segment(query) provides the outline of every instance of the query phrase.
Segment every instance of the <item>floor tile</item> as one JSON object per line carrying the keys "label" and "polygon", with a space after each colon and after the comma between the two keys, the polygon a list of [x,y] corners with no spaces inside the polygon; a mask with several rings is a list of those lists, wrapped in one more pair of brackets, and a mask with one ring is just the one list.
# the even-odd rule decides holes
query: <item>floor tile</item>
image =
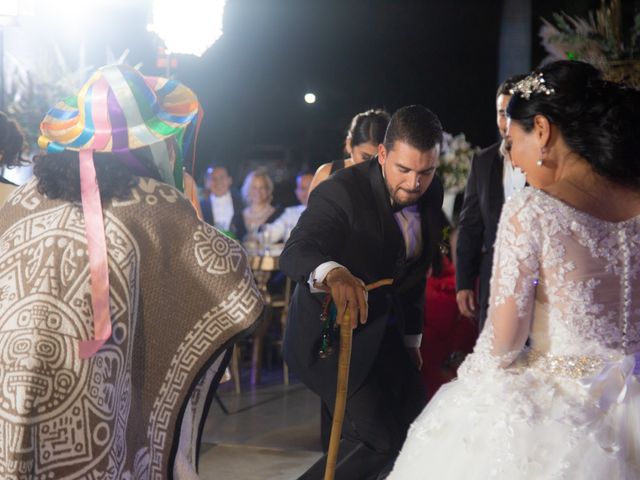
{"label": "floor tile", "polygon": [[282,370],[275,369],[270,372],[264,372],[261,385],[254,387],[248,386],[248,378],[243,375],[242,394],[236,394],[230,384],[221,385],[218,392],[218,399],[212,403],[203,432],[199,471],[202,479],[231,480],[251,480],[255,479],[284,480],[295,480],[322,455],[319,437],[319,398],[302,384],[295,381],[289,386],[282,385]]}

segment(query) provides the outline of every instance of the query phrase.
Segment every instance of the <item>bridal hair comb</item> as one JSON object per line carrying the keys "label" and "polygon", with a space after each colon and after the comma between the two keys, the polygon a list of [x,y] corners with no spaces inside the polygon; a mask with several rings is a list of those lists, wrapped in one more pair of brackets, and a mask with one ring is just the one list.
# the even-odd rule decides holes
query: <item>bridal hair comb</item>
{"label": "bridal hair comb", "polygon": [[547,87],[542,72],[531,74],[515,84],[510,90],[511,95],[518,93],[523,98],[528,100],[532,94],[539,93],[543,93],[546,95],[550,95],[556,92],[552,87]]}

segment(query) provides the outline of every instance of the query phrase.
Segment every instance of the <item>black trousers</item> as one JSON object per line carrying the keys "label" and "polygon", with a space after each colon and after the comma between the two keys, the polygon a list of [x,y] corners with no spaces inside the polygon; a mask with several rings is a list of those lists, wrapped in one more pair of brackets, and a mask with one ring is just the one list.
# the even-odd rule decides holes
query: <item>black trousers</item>
{"label": "black trousers", "polygon": [[[407,431],[411,423],[426,405],[426,396],[420,373],[409,356],[403,344],[402,336],[395,327],[389,326],[386,332],[372,368],[362,385],[354,392],[350,392],[347,400],[345,416],[336,472],[336,480],[365,480],[383,478],[390,470],[405,439]],[[299,480],[314,480],[323,478],[326,459],[326,454],[304,474]],[[323,442],[327,441],[333,407],[335,399],[323,398],[324,422],[330,422],[322,426]]]}

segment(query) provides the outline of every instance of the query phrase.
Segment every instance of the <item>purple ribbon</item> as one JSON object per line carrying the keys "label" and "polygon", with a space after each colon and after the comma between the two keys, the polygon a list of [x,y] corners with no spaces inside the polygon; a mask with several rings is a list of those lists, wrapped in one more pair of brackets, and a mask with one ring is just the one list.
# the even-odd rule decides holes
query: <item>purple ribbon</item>
{"label": "purple ribbon", "polygon": [[112,150],[120,161],[129,168],[131,172],[138,176],[153,177],[150,170],[129,150],[128,130],[125,116],[111,89],[108,91],[108,105],[112,130]]}

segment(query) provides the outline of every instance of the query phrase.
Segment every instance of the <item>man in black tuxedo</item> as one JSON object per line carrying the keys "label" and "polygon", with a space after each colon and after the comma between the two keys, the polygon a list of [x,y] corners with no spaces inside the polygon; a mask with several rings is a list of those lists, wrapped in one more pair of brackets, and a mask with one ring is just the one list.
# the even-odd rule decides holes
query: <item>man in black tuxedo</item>
{"label": "man in black tuxedo", "polygon": [[242,240],[246,233],[246,229],[242,214],[243,205],[241,199],[238,195],[234,195],[231,190],[232,178],[229,174],[227,168],[223,166],[212,166],[207,169],[205,180],[205,188],[210,193],[208,197],[200,201],[200,205],[203,216],[203,220],[239,240]]}
{"label": "man in black tuxedo", "polygon": [[[473,159],[470,173],[466,186],[464,200],[460,216],[456,253],[456,286],[458,307],[463,315],[478,318],[480,330],[483,326],[486,318],[489,300],[489,284],[491,275],[493,252],[499,218],[505,199],[525,186],[525,177],[519,169],[513,167],[509,158],[505,157],[500,151],[500,141],[476,154]],[[496,98],[497,122],[500,135],[504,139],[507,125],[506,108],[511,97],[510,89],[525,75],[518,75],[508,78],[499,86]],[[478,298],[476,302],[476,283],[478,288]]]}
{"label": "man in black tuxedo", "polygon": [[[429,110],[419,105],[401,108],[393,115],[377,157],[369,161],[337,172],[313,191],[306,210],[295,227],[280,259],[281,269],[298,283],[292,298],[284,343],[284,356],[289,366],[306,385],[319,395],[332,413],[336,394],[338,338],[334,339],[334,353],[322,359],[319,352],[323,326],[320,320],[324,299],[329,291],[337,310],[337,323],[341,323],[348,308],[354,329],[353,346],[345,422],[336,479],[373,479],[391,466],[404,440],[408,427],[425,405],[425,393],[419,372],[422,362],[419,349],[422,331],[426,274],[441,237],[438,220],[443,198],[442,184],[435,174],[442,138],[442,127],[437,117]],[[395,285],[366,293],[363,285],[385,278],[393,278]],[[326,459],[324,457],[300,478],[321,478]]]}

